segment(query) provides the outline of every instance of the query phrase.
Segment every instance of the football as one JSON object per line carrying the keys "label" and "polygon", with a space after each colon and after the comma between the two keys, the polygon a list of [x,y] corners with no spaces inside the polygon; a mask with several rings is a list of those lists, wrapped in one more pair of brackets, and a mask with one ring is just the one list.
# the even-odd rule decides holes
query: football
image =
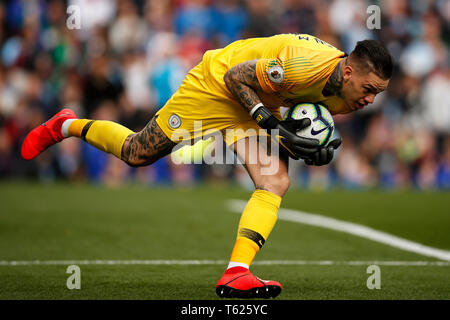
{"label": "football", "polygon": [[332,117],[326,106],[320,103],[300,103],[288,110],[284,115],[283,120],[292,119],[298,119],[309,118],[311,121],[311,126],[296,132],[297,135],[303,137],[317,139],[321,146],[326,146],[333,134],[334,130],[334,122]]}

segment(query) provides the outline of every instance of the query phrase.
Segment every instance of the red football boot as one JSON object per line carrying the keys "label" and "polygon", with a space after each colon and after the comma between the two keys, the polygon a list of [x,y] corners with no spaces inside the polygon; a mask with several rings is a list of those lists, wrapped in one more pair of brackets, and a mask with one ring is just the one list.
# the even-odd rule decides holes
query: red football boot
{"label": "red football boot", "polygon": [[64,138],[61,132],[61,127],[64,121],[68,119],[76,119],[77,117],[73,111],[69,109],[63,109],[56,114],[50,119],[36,128],[31,131],[26,137],[22,145],[21,154],[24,159],[29,160],[33,159],[46,149],[52,145],[63,140]]}
{"label": "red football boot", "polygon": [[220,280],[218,282],[216,286],[216,293],[222,298],[241,298],[245,299],[254,298],[273,298],[279,295],[282,289],[281,284],[275,281],[267,280],[262,280],[252,274],[248,269],[241,267],[235,267],[227,270]]}

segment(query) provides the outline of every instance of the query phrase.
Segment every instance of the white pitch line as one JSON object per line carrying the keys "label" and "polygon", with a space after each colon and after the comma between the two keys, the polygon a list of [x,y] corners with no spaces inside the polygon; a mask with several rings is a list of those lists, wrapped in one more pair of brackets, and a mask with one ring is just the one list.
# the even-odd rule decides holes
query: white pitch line
{"label": "white pitch line", "polygon": [[[415,242],[408,240],[358,224],[335,219],[316,214],[308,213],[295,210],[280,208],[278,215],[278,219],[304,224],[325,228],[337,231],[344,232],[378,242],[407,251],[416,253],[425,256],[436,258],[441,260],[450,261],[450,251],[434,248]],[[247,202],[240,200],[230,200],[228,204],[231,211],[238,213],[242,212]]]}
{"label": "white pitch line", "polygon": [[[221,260],[40,260],[18,261],[4,261],[0,261],[0,266],[23,266],[46,265],[221,265],[225,266],[229,261]],[[331,266],[337,265],[354,266],[376,265],[385,266],[450,266],[450,262],[442,261],[332,261],[326,260],[322,261],[304,260],[264,260],[260,261],[254,261],[251,265],[308,265]]]}

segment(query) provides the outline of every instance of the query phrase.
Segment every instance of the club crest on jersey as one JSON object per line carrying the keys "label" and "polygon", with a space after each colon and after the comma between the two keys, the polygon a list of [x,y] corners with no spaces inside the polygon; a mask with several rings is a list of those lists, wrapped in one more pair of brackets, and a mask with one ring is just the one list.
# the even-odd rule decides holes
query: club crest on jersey
{"label": "club crest on jersey", "polygon": [[284,78],[284,71],[282,67],[280,66],[274,66],[270,68],[269,68],[267,72],[269,79],[273,82],[278,84],[283,82]]}
{"label": "club crest on jersey", "polygon": [[179,128],[181,124],[181,120],[179,116],[175,114],[172,114],[169,118],[168,122],[170,127],[174,129],[175,129]]}

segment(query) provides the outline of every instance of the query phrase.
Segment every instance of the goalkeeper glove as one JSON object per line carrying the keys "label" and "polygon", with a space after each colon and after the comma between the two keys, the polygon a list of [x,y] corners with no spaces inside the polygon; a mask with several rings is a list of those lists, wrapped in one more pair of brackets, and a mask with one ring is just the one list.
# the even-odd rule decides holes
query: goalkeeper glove
{"label": "goalkeeper glove", "polygon": [[297,160],[300,158],[309,159],[319,151],[319,140],[301,137],[296,135],[296,131],[303,129],[311,125],[311,120],[307,118],[296,120],[288,120],[280,121],[265,107],[261,104],[257,104],[252,110],[250,114],[260,127],[267,130],[270,134],[274,135],[270,130],[278,130],[275,136],[280,144],[288,151],[291,157]]}
{"label": "goalkeeper glove", "polygon": [[328,143],[327,147],[322,147],[317,151],[309,158],[304,160],[307,165],[323,166],[321,165],[324,165],[329,164],[333,158],[334,154],[334,150],[335,150],[341,145],[342,141],[340,138],[337,138]]}

